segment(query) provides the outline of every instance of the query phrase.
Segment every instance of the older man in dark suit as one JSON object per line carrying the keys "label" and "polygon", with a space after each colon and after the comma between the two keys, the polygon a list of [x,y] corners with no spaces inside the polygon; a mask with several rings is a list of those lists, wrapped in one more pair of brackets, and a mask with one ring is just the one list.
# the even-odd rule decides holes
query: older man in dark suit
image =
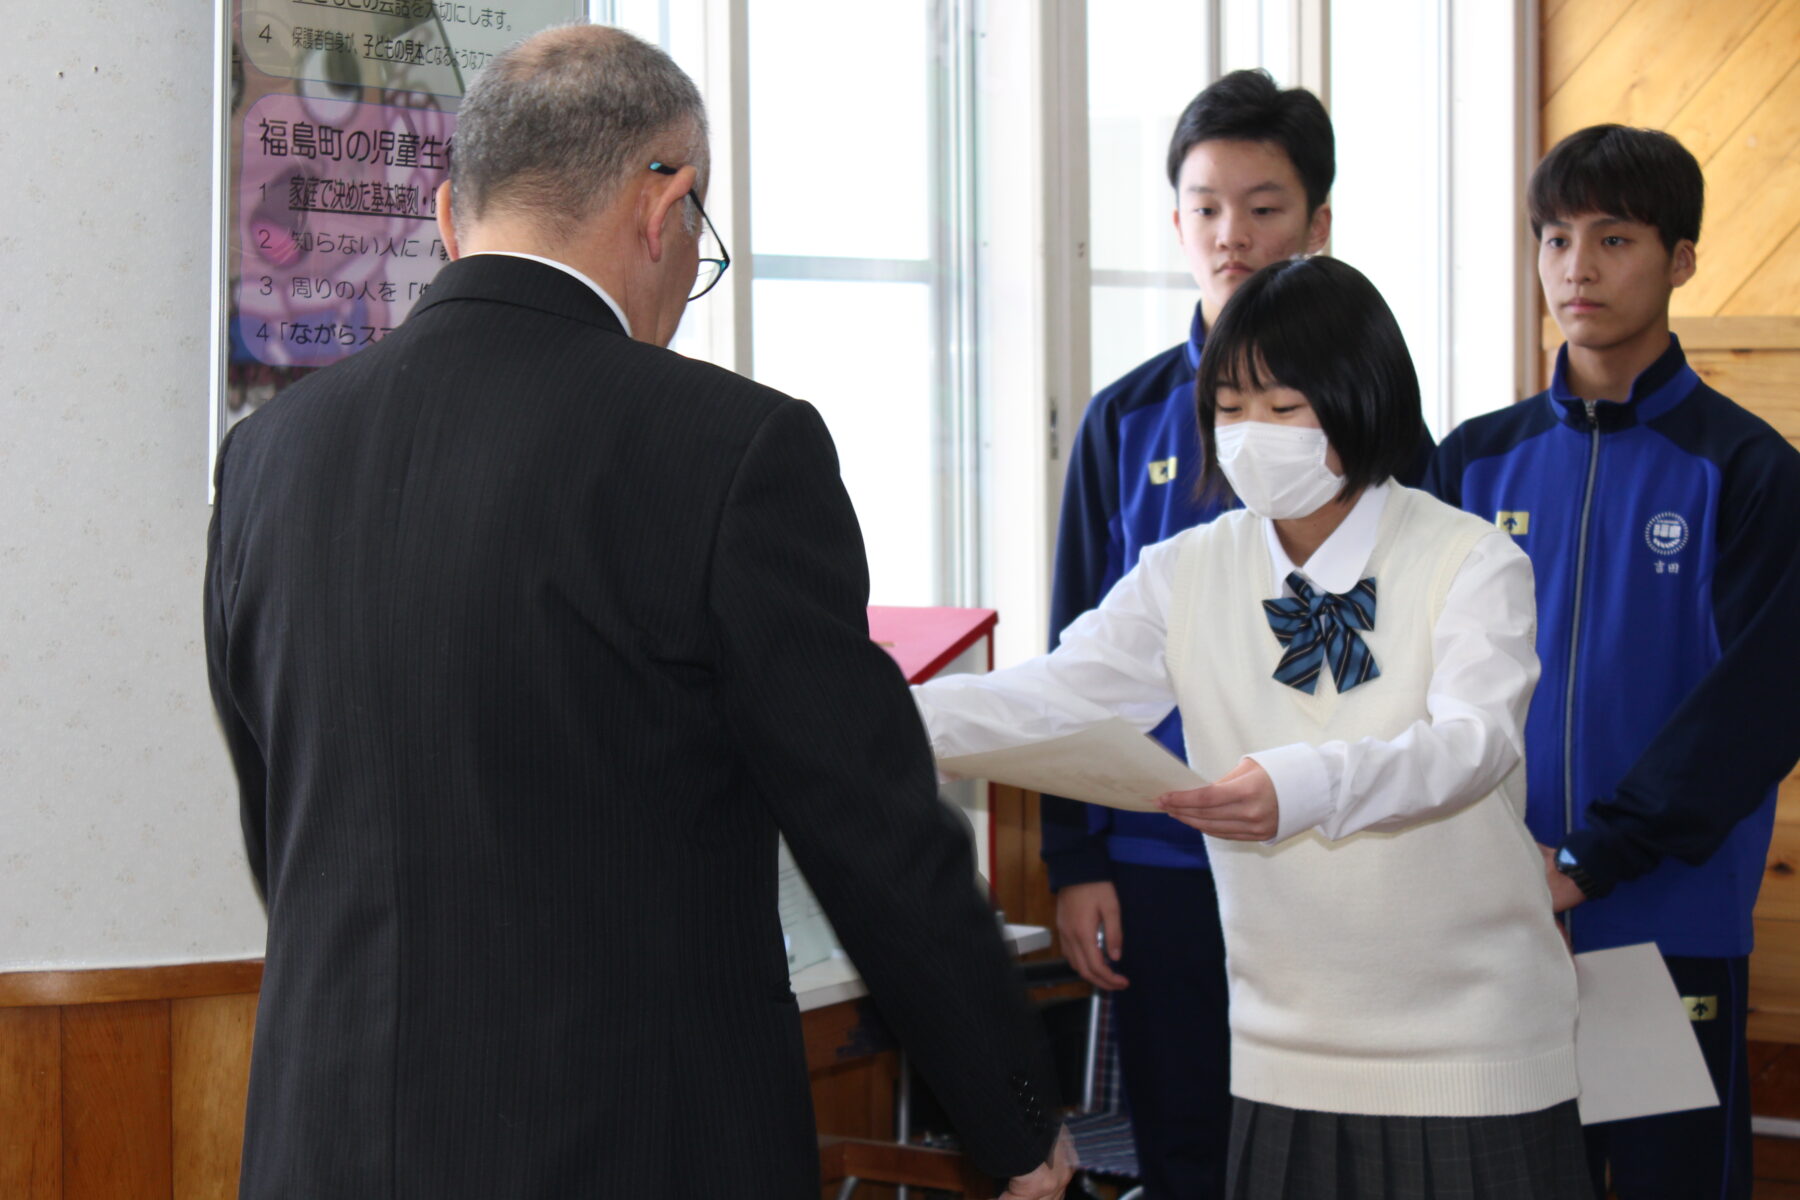
{"label": "older man in dark suit", "polygon": [[973,1159],[1027,1197],[1060,1195],[1068,1169],[1048,1164],[1056,1131],[1044,1054],[990,912],[976,890],[968,842],[936,799],[929,750],[897,669],[866,637],[864,553],[826,430],[810,406],[666,349],[699,272],[707,156],[703,109],[692,83],[659,51],[615,30],[579,26],[536,36],[494,63],[466,97],[440,218],[453,257],[404,326],[376,346],[302,381],[234,429],[220,452],[206,586],[207,643],[214,695],[240,779],[245,837],[270,920],[250,1089],[242,1196],[326,1198],[805,1197],[819,1194],[808,1084],[776,908],[776,834],[782,830],[886,1015],[957,1124]]}

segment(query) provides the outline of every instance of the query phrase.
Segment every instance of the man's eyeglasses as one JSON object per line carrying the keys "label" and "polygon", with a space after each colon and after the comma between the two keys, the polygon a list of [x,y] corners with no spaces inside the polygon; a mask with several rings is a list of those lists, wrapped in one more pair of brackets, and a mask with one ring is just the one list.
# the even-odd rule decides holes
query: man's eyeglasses
{"label": "man's eyeglasses", "polygon": [[[731,261],[722,241],[699,201],[695,191],[689,190],[686,198],[692,202],[702,221],[701,253],[693,290],[688,298],[690,302],[703,296],[718,283]],[[660,174],[673,176],[681,168],[660,162],[652,162],[649,169]],[[706,253],[716,249],[716,254]]]}

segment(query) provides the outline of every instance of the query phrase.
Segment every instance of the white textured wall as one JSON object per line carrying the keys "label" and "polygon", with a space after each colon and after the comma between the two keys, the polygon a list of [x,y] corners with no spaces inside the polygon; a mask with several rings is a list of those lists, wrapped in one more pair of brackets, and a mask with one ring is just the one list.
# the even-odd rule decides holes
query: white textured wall
{"label": "white textured wall", "polygon": [[210,710],[201,643],[201,573],[206,525],[212,5],[201,0],[139,0],[123,5],[59,4],[24,6],[11,23],[14,52],[1,79],[0,170],[0,530],[0,970],[212,960],[261,954],[264,918],[242,857],[231,772]]}

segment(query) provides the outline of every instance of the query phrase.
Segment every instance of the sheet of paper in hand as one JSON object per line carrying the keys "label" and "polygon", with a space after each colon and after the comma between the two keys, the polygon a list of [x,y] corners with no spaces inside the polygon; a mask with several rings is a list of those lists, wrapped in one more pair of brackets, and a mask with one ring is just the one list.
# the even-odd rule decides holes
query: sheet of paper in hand
{"label": "sheet of paper in hand", "polygon": [[1713,1106],[1719,1102],[1691,1024],[1693,1016],[1679,994],[1654,944],[1647,943],[1577,954],[1574,959],[1579,992],[1576,1050],[1581,1123],[1589,1124]]}
{"label": "sheet of paper in hand", "polygon": [[1153,740],[1124,721],[1116,718],[1073,734],[1000,750],[939,758],[938,768],[951,776],[983,779],[1121,809],[1157,811],[1154,800],[1166,792],[1204,787],[1206,781]]}

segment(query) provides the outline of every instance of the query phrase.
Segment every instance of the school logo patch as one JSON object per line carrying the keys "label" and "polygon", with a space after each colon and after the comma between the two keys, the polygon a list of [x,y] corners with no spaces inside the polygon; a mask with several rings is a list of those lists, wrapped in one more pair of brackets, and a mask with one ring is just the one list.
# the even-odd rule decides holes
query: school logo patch
{"label": "school logo patch", "polygon": [[1175,477],[1178,461],[1175,456],[1164,460],[1152,461],[1148,464],[1148,469],[1150,480],[1153,485],[1162,485],[1171,482]]}
{"label": "school logo patch", "polygon": [[1651,518],[1645,528],[1645,540],[1650,549],[1657,554],[1667,556],[1676,554],[1684,548],[1689,538],[1689,526],[1680,514],[1662,511]]}
{"label": "school logo patch", "polygon": [[1528,511],[1510,511],[1502,510],[1497,512],[1495,522],[1497,527],[1514,536],[1523,536],[1529,532],[1530,515]]}

